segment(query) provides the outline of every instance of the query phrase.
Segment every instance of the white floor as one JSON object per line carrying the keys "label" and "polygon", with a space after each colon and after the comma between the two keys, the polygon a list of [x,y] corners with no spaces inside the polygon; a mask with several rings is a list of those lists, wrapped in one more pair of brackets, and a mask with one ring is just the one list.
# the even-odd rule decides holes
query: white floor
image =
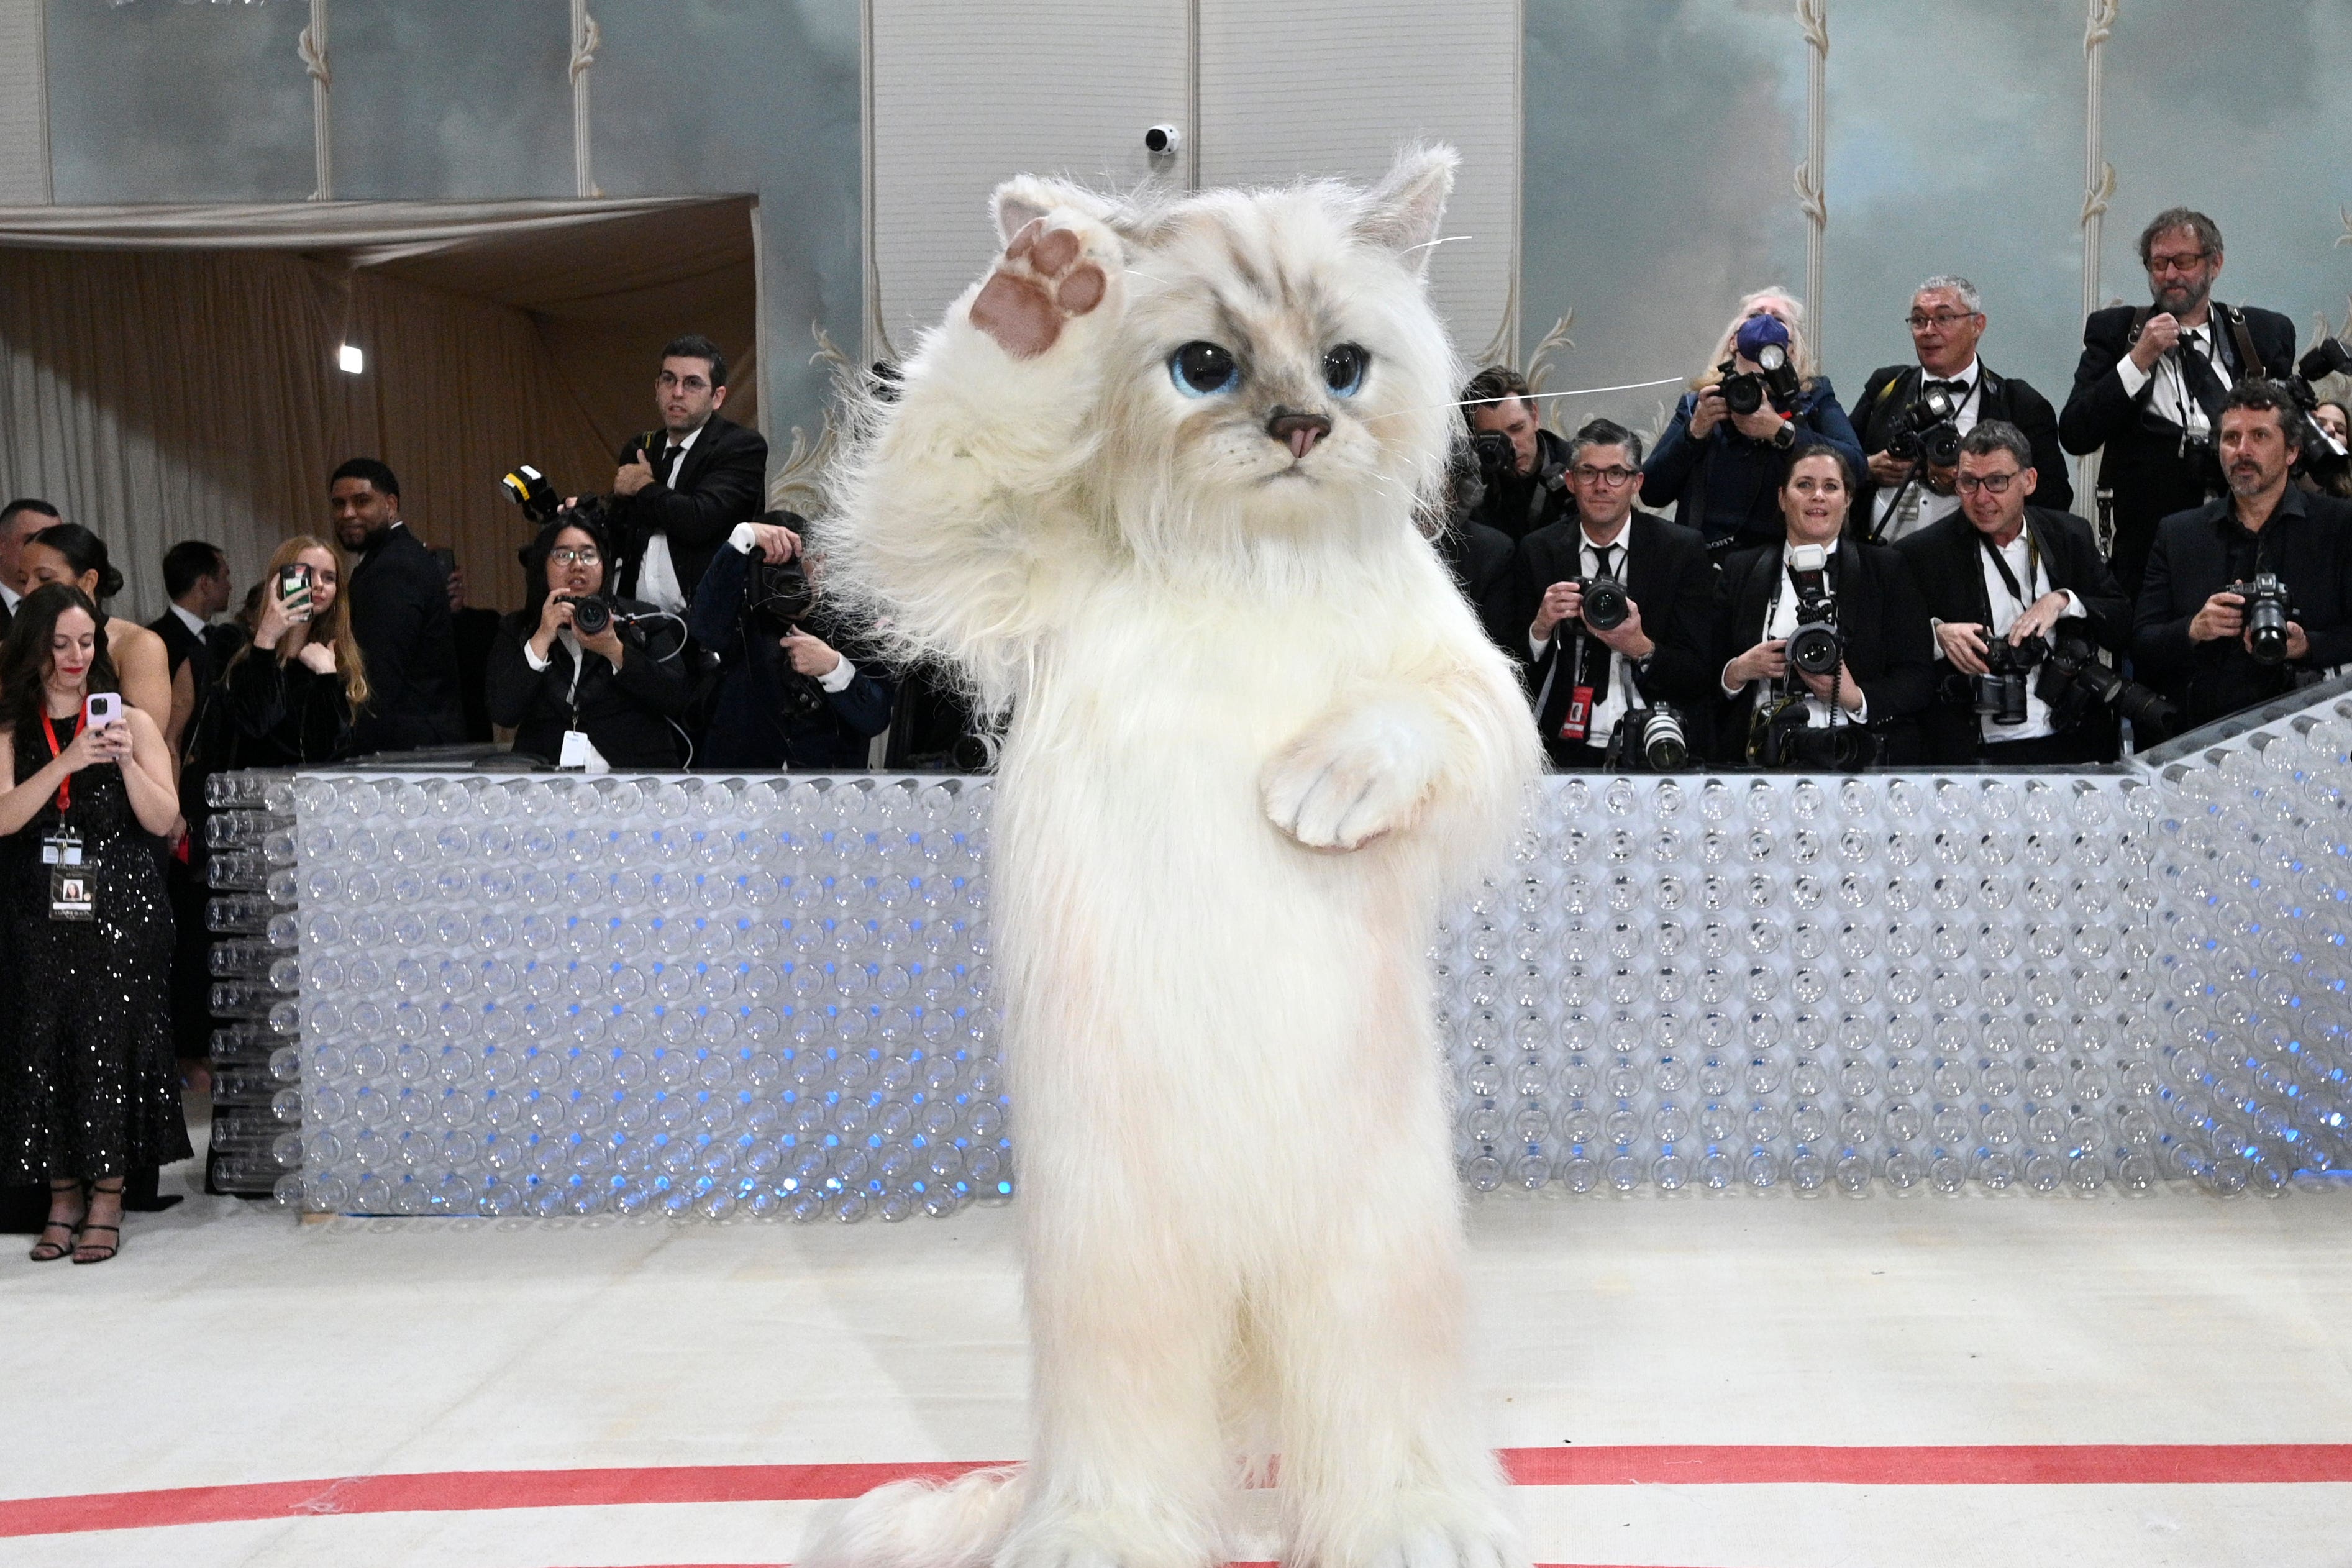
{"label": "white floor", "polygon": [[[11,1350],[0,1424],[0,1524],[14,1500],[400,1473],[1015,1458],[1023,1452],[1024,1347],[1010,1212],[852,1227],[388,1220],[300,1226],[269,1210],[200,1196],[161,1216],[133,1216],[121,1258],[97,1268],[0,1260],[0,1315]],[[2352,1444],[2352,1192],[2279,1198],[1483,1200],[1473,1206],[1479,1386],[1497,1447],[1654,1445]],[[1538,1562],[1731,1568],[2060,1563],[2076,1567],[2352,1564],[2352,1484],[1672,1484],[1520,1488]],[[823,1502],[719,1502],[340,1514],[0,1538],[0,1563],[35,1564],[462,1564],[473,1568],[787,1563]]]}

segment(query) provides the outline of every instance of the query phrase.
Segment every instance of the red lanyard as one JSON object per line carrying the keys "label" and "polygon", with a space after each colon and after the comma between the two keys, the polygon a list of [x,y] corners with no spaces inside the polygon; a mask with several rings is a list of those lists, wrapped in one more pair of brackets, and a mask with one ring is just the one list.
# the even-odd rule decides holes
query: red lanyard
{"label": "red lanyard", "polygon": [[[58,742],[52,720],[45,710],[43,713],[43,722],[53,761],[61,754],[62,748]],[[56,804],[61,819],[69,806],[70,773],[59,784]],[[78,711],[74,716],[74,736],[79,735],[83,715]]]}

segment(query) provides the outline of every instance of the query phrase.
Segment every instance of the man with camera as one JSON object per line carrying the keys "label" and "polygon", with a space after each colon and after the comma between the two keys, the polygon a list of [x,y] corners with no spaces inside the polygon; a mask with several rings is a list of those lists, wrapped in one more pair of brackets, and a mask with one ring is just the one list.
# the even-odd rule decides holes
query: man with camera
{"label": "man with camera", "polygon": [[883,664],[842,651],[856,641],[820,602],[802,552],[802,520],[789,511],[771,511],[759,522],[738,524],[714,558],[696,595],[690,626],[697,643],[718,656],[720,673],[698,760],[706,766],[740,768],[835,769],[867,767],[871,740],[890,729],[896,689]]}
{"label": "man with camera", "polygon": [[363,655],[371,699],[353,724],[353,753],[458,744],[464,738],[464,723],[445,568],[402,520],[399,481],[386,464],[373,458],[352,458],[337,468],[331,479],[331,513],[339,542],[356,558],[341,591],[349,596],[349,626]]}
{"label": "man with camera", "polygon": [[1534,530],[1519,544],[1512,574],[1511,621],[1521,626],[1540,733],[1553,763],[1563,770],[1680,766],[1705,741],[1685,729],[1712,705],[1710,645],[1717,611],[1717,572],[1702,541],[1690,529],[1634,509],[1643,458],[1640,437],[1610,421],[1596,418],[1567,444],[1568,479],[1576,515]]}
{"label": "man with camera", "polygon": [[2277,696],[2352,659],[2352,502],[2305,491],[2288,481],[2301,447],[2302,422],[2290,394],[2270,382],[2246,379],[2221,398],[2217,420],[2218,449],[2230,492],[2226,497],[2166,518],[2158,524],[2137,603],[2133,652],[2139,673],[2179,707],[2185,724],[2195,726]]}
{"label": "man with camera", "polygon": [[757,517],[764,492],[768,445],[760,434],[719,416],[728,393],[726,361],[716,344],[704,336],[688,334],[666,346],[655,390],[663,428],[635,439],[621,451],[607,512],[623,556],[616,580],[620,593],[684,615],[705,570],[735,525]]}
{"label": "man with camera", "polygon": [[1982,364],[1976,351],[1988,321],[1978,289],[1966,278],[1943,274],[1925,280],[1915,292],[1906,319],[1916,363],[1873,371],[1852,416],[1867,457],[1865,478],[1855,508],[1873,537],[1892,543],[1963,510],[1952,486],[1962,439],[1981,421],[2001,420],[2021,430],[2032,448],[2041,505],[2061,513],[2069,510],[2074,498],[2058,437],[2056,413],[2045,397],[2026,383],[2000,375]]}
{"label": "man with camera", "polygon": [[1502,532],[1514,544],[1538,528],[1558,522],[1572,514],[1573,504],[1567,490],[1567,442],[1539,425],[1529,385],[1518,374],[1504,366],[1490,366],[1477,373],[1463,390],[1463,402],[1484,494],[1471,509],[1471,519]]}
{"label": "man with camera", "polygon": [[2147,307],[2113,306],[2090,314],[2084,331],[2084,348],[2059,426],[2063,449],[2080,456],[2102,450],[2097,484],[2113,497],[2112,564],[2125,593],[2136,595],[2159,521],[2230,493],[2214,450],[2219,419],[2227,389],[2242,379],[2284,377],[2294,368],[2295,332],[2287,317],[2257,308],[2231,308],[2210,297],[2224,259],[2219,226],[2203,214],[2178,206],[2157,216],[2138,237],[2139,257],[2148,274],[2153,300]]}
{"label": "man with camera", "polygon": [[2127,642],[2130,607],[2100,556],[2088,522],[2062,510],[2028,505],[2040,489],[2035,448],[2022,429],[2004,420],[1987,418],[1974,425],[1956,453],[1956,490],[1961,510],[1897,542],[1932,618],[1943,698],[1924,716],[1923,730],[1930,763],[2023,765],[2113,761],[2115,726],[2093,689],[2110,672],[2081,679],[2101,647],[2121,652]]}

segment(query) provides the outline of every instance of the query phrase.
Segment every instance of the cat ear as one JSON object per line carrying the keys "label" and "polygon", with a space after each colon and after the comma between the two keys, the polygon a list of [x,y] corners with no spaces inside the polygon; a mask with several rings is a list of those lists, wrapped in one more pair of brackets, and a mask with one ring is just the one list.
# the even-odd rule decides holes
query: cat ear
{"label": "cat ear", "polygon": [[992,197],[993,214],[1002,243],[1007,243],[1030,222],[1061,207],[1072,208],[1108,224],[1117,216],[1114,207],[1100,195],[1079,185],[1024,174],[999,185]]}
{"label": "cat ear", "polygon": [[1425,270],[1432,244],[1436,238],[1460,157],[1451,146],[1433,145],[1410,148],[1402,153],[1382,182],[1370,194],[1367,207],[1357,226],[1362,238],[1391,250],[1416,271]]}

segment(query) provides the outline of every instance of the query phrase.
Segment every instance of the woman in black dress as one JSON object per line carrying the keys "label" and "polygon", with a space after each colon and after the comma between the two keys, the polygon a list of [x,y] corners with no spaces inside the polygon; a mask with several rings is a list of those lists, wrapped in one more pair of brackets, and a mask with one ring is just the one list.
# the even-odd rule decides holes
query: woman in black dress
{"label": "woman in black dress", "polygon": [[197,750],[205,772],[317,765],[349,755],[352,725],[371,696],[364,661],[340,588],[347,574],[345,556],[335,545],[314,536],[296,535],[283,542],[269,560],[249,622],[250,640],[229,662],[203,716]]}
{"label": "woman in black dress", "polygon": [[[94,1263],[114,1257],[119,1243],[124,1174],[132,1167],[173,1163],[192,1154],[182,1112],[166,994],[173,931],[155,840],[172,830],[179,817],[170,756],[157,720],[121,700],[96,605],[75,585],[47,584],[21,601],[0,656],[0,775],[16,785],[0,798],[0,906],[17,957],[11,997],[16,1033],[0,1059],[0,1183],[49,1182],[49,1217],[30,1258]],[[116,693],[120,715],[101,726],[84,723],[88,698]]]}

